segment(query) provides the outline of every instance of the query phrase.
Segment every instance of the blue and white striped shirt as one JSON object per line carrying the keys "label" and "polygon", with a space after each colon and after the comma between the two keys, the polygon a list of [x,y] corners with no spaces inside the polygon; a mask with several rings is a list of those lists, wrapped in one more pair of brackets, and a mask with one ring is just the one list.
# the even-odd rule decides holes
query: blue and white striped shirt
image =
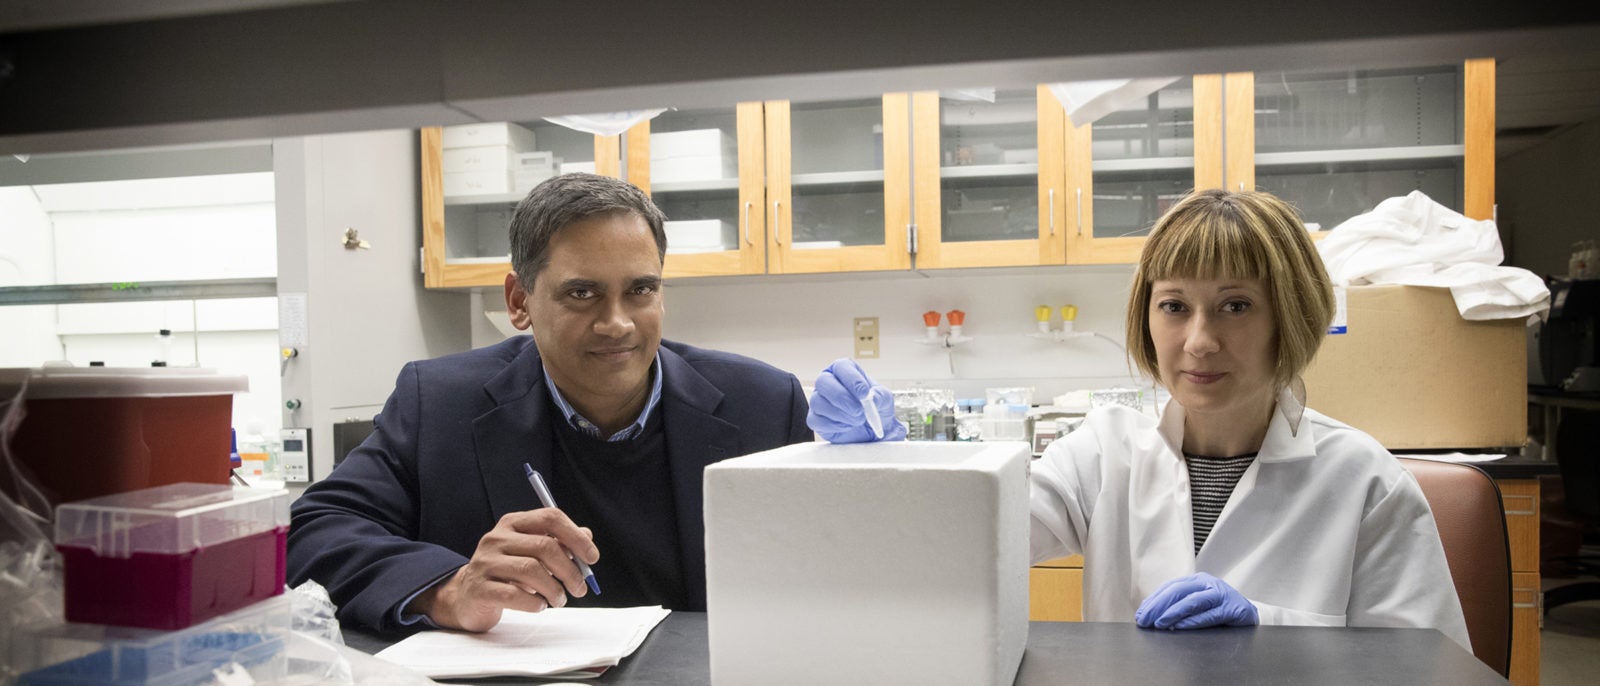
{"label": "blue and white striped shirt", "polygon": [[[642,433],[644,426],[652,411],[659,403],[662,392],[662,378],[659,350],[649,372],[652,377],[652,387],[648,398],[638,417],[631,425],[604,439],[609,442],[625,441],[633,438]],[[595,438],[603,438],[599,427],[577,412],[557,388],[550,374],[546,371],[544,379],[552,398],[569,424],[576,430]]]}

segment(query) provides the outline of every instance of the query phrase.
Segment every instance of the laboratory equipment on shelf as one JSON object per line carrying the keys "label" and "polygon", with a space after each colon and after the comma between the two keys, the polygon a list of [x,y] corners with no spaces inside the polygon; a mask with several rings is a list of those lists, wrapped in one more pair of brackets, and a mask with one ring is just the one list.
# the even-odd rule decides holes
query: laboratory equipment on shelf
{"label": "laboratory equipment on shelf", "polygon": [[907,427],[907,441],[947,441],[958,440],[956,416],[956,402],[954,389],[914,388],[893,391],[895,414]]}

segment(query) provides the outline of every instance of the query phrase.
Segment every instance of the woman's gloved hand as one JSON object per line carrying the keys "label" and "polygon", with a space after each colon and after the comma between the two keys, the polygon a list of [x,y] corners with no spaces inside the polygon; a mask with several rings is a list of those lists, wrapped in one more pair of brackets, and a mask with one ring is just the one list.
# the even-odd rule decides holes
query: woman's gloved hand
{"label": "woman's gloved hand", "polygon": [[1258,612],[1253,603],[1224,581],[1207,573],[1202,572],[1169,580],[1142,602],[1135,615],[1135,622],[1140,628],[1188,629],[1218,626],[1250,626],[1259,624]]}
{"label": "woman's gloved hand", "polygon": [[[882,386],[875,385],[857,363],[847,358],[840,358],[820,373],[817,379],[807,418],[807,425],[824,439],[832,443],[861,443],[879,440],[891,441],[904,440],[908,429],[894,416],[894,403],[892,393]],[[874,430],[872,419],[877,419],[882,433],[881,439]]]}

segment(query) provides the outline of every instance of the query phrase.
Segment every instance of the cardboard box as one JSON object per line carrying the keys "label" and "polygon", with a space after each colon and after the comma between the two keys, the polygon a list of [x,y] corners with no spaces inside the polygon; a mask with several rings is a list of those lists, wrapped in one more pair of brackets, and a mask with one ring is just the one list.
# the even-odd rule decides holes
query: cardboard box
{"label": "cardboard box", "polygon": [[483,146],[509,146],[522,151],[532,151],[535,146],[535,137],[533,131],[516,124],[508,123],[481,123],[475,124],[443,127],[441,144],[443,149]]}
{"label": "cardboard box", "polygon": [[1028,626],[1028,443],[902,442],[839,445],[804,443],[715,463],[704,470],[708,632],[711,673],[716,684],[810,685],[815,684],[947,684],[967,686],[1012,684],[1020,664]]}
{"label": "cardboard box", "polygon": [[1308,407],[1365,431],[1391,450],[1429,448],[1494,448],[1523,445],[1527,437],[1526,338],[1523,320],[1468,321],[1461,318],[1448,289],[1407,286],[1359,286],[1346,289],[1346,333],[1329,334],[1305,376]]}

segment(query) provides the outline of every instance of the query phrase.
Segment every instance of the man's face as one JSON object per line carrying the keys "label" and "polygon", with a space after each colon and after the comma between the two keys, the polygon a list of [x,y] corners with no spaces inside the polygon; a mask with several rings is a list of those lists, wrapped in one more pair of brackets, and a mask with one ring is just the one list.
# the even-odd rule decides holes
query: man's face
{"label": "man's face", "polygon": [[548,246],[548,265],[537,275],[532,293],[523,292],[508,275],[507,300],[513,323],[519,328],[530,328],[547,371],[564,396],[578,408],[623,405],[648,393],[648,370],[659,348],[663,308],[661,265],[657,246],[645,219],[635,214],[618,213],[591,217],[559,229]]}

